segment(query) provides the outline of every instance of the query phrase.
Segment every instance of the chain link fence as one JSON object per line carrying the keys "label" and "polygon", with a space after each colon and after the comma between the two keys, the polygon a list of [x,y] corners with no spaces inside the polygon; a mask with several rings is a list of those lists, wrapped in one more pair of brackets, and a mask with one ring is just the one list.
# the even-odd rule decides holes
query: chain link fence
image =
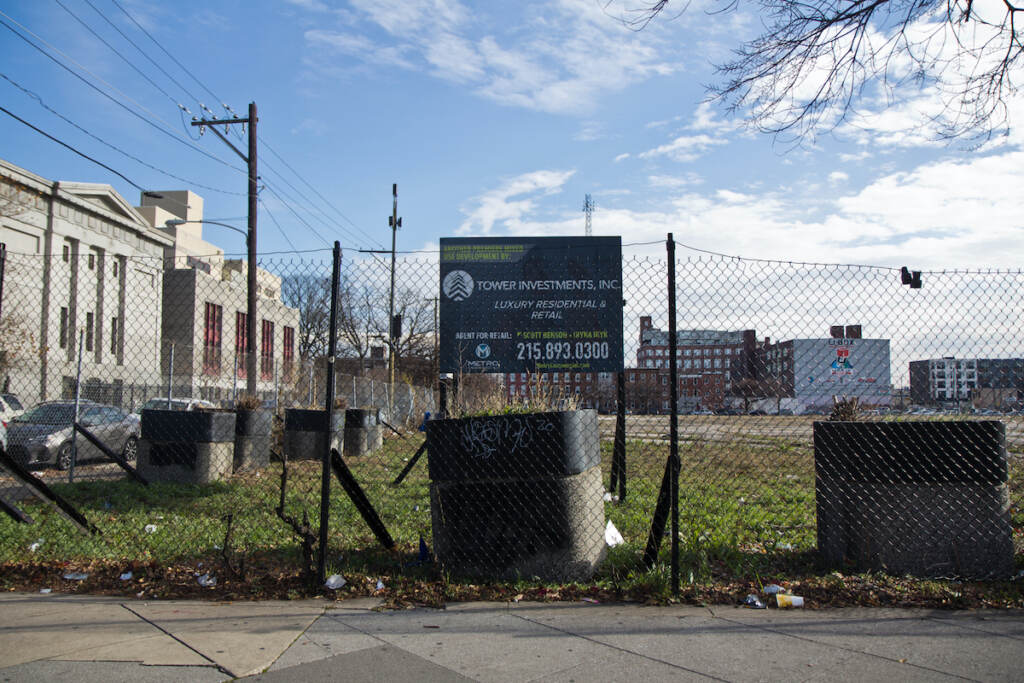
{"label": "chain link fence", "polygon": [[[666,577],[675,545],[682,580],[710,584],[727,577],[832,566],[947,576],[1004,576],[1020,566],[1024,552],[1024,424],[1023,275],[1019,272],[925,272],[913,289],[891,268],[770,262],[681,253],[671,283],[665,251],[651,245],[627,247],[622,266],[625,371],[620,374],[571,369],[455,376],[438,395],[438,260],[398,258],[392,297],[390,264],[373,258],[340,263],[334,363],[329,363],[332,261],[329,252],[305,260],[265,257],[259,265],[256,335],[249,342],[244,263],[227,259],[131,259],[70,251],[52,258],[6,255],[0,334],[8,461],[0,474],[0,562],[153,562],[211,566],[251,579],[280,571],[369,572],[414,575],[439,562],[449,576],[562,581],[624,577],[648,567]],[[677,475],[678,521],[673,539],[670,496]],[[674,295],[676,335],[670,335],[669,301]],[[325,411],[333,372],[334,412]]]}

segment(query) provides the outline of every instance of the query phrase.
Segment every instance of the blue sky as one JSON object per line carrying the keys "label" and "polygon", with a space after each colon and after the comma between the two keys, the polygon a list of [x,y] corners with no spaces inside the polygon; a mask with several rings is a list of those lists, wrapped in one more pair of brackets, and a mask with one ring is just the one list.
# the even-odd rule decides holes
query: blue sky
{"label": "blue sky", "polygon": [[[390,247],[391,185],[399,185],[399,250],[431,250],[445,236],[583,233],[582,199],[589,191],[595,200],[594,233],[622,235],[626,244],[662,240],[670,230],[685,245],[747,257],[938,268],[1020,266],[1023,243],[1024,158],[1018,130],[972,151],[937,143],[927,121],[936,99],[929,89],[901,91],[888,98],[868,87],[853,120],[794,147],[744,129],[740,121],[705,103],[704,85],[714,79],[713,65],[760,25],[746,10],[709,17],[697,1],[678,19],[668,14],[638,33],[616,20],[629,5],[588,0],[505,3],[464,3],[453,0],[295,0],[208,3],[137,0],[14,0],[0,3],[1,18],[80,76],[81,80],[0,25],[0,99],[6,109],[103,162],[149,190],[191,189],[205,198],[206,216],[244,225],[246,183],[239,159],[209,132],[198,140],[176,105],[200,114],[199,101],[224,116],[220,101],[242,114],[251,100],[259,105],[264,207],[260,219],[260,251],[321,249],[337,238],[345,248]],[[50,179],[109,183],[135,204],[138,189],[0,114],[0,156]],[[116,152],[46,110],[12,81],[87,131],[185,183]],[[243,249],[241,236],[210,226],[205,236],[230,252]],[[136,66],[142,76],[78,22],[75,15]],[[148,124],[87,86],[83,78],[139,114]]]}

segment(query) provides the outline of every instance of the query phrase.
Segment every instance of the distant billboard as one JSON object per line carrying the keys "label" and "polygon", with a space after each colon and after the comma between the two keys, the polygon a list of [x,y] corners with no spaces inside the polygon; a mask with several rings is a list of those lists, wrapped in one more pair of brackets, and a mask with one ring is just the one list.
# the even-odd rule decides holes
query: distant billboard
{"label": "distant billboard", "polygon": [[440,240],[440,372],[541,372],[556,371],[617,372],[623,368],[621,237],[510,237],[506,238],[444,238]]}

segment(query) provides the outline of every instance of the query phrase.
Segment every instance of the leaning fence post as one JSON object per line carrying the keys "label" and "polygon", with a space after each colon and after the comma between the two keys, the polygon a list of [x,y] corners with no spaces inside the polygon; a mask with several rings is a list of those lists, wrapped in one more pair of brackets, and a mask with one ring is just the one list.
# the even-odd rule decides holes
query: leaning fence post
{"label": "leaning fence post", "polygon": [[[330,312],[329,343],[326,366],[325,428],[329,432],[333,427],[333,415],[335,396],[335,359],[337,343],[337,304],[339,296],[339,283],[341,256],[340,242],[335,241],[333,251]],[[322,459],[321,497],[320,516],[318,574],[318,580],[321,585],[326,581],[326,569],[331,463],[331,438],[325,438],[324,442],[325,446]]]}

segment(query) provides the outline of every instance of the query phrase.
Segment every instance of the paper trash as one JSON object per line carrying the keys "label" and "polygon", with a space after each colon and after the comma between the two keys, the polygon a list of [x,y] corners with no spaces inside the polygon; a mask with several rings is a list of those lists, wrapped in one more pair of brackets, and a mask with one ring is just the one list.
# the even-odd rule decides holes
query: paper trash
{"label": "paper trash", "polygon": [[614,547],[625,542],[621,534],[613,524],[611,520],[608,520],[605,532],[605,538],[606,544],[610,547]]}

